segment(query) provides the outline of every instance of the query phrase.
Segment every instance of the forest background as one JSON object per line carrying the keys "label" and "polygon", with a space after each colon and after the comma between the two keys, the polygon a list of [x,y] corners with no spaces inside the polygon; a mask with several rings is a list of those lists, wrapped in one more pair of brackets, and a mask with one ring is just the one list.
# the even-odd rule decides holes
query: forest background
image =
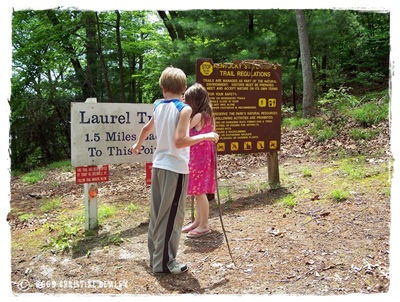
{"label": "forest background", "polygon": [[[10,144],[11,170],[26,171],[36,167],[69,158],[71,153],[70,124],[70,103],[82,102],[91,97],[97,98],[97,102],[136,103],[153,103],[155,99],[162,97],[158,84],[158,78],[164,68],[170,65],[183,69],[188,76],[188,87],[195,82],[195,63],[197,58],[210,58],[219,63],[250,59],[268,61],[282,65],[282,85],[283,111],[289,112],[296,111],[308,117],[313,114],[306,111],[305,101],[310,104],[306,107],[317,108],[317,99],[325,101],[318,104],[322,110],[332,107],[346,106],[353,107],[359,105],[350,96],[388,89],[390,48],[389,13],[351,10],[307,10],[304,15],[307,24],[301,28],[307,34],[313,82],[303,87],[303,82],[307,79],[301,71],[305,64],[300,52],[296,10],[227,10],[143,11],[83,11],[71,9],[53,9],[49,10],[23,10],[14,12],[12,22],[12,45],[13,51],[12,86],[10,102]],[[313,94],[305,96],[305,87],[311,87]],[[335,100],[338,95],[343,96],[342,101]]]}
{"label": "forest background", "polygon": [[[194,62],[197,57],[211,57],[216,62],[253,58],[277,62],[284,66],[283,83],[284,109],[301,111],[301,97],[302,85],[297,30],[293,11],[265,11],[266,16],[258,15],[259,11],[254,11],[253,18],[248,14],[239,15],[230,10],[224,12],[196,11],[169,12],[162,21],[163,15],[156,12],[120,12],[121,21],[135,21],[123,24],[125,33],[131,33],[128,40],[122,40],[124,59],[120,62],[118,53],[111,50],[118,45],[116,26],[119,17],[116,11],[84,12],[56,11],[14,13],[12,30],[21,31],[13,37],[13,47],[26,45],[13,54],[13,61],[21,63],[22,68],[13,70],[10,110],[10,132],[11,138],[11,159],[5,164],[17,169],[26,170],[58,160],[69,158],[69,150],[64,147],[69,144],[68,122],[70,101],[83,101],[88,95],[97,97],[100,102],[150,102],[159,96],[158,77],[162,69],[169,64],[183,68],[189,76],[189,85],[194,82]],[[350,93],[359,93],[382,89],[390,80],[390,50],[389,19],[386,13],[332,10],[307,11],[307,21],[314,72],[316,99],[321,98],[343,87]],[[87,80],[90,74],[92,82],[79,82],[79,72],[74,65],[79,59]],[[19,39],[29,36],[24,32],[40,35],[24,41]],[[92,45],[83,37],[92,34]],[[172,31],[165,30],[172,24],[176,25]],[[70,36],[76,37],[70,46],[65,42],[71,42]],[[214,22],[220,22],[220,29],[213,26]],[[143,22],[151,16],[152,23]],[[332,20],[331,27],[327,27],[328,20]],[[225,19],[217,19],[222,16],[230,16]],[[71,54],[71,45],[76,52]],[[248,39],[251,32],[254,36]],[[239,24],[240,28],[233,28]]]}

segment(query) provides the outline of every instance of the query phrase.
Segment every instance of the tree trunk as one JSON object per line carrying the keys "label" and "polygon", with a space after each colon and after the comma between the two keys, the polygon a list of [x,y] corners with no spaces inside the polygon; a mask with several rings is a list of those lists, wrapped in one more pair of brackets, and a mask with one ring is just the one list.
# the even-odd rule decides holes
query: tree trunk
{"label": "tree trunk", "polygon": [[96,91],[98,78],[97,52],[96,29],[96,16],[94,12],[84,12],[85,23],[86,33],[86,59],[87,63],[86,76],[86,83],[88,86],[90,93],[90,97],[100,97]]}
{"label": "tree trunk", "polygon": [[[180,26],[180,24],[176,22],[172,22],[172,24],[174,27],[176,31],[177,39],[180,40],[185,40],[185,35],[182,26]],[[169,11],[170,16],[172,21],[178,19],[178,12],[176,11]]]}
{"label": "tree trunk", "polygon": [[254,15],[251,11],[248,16],[249,16],[249,21],[248,28],[249,34],[250,36],[254,36],[255,29],[254,20]]}
{"label": "tree trunk", "polygon": [[303,81],[303,117],[308,118],[314,115],[314,99],[313,80],[311,60],[307,28],[306,23],[304,10],[296,10],[296,19],[298,31],[301,56],[302,69]]}
{"label": "tree trunk", "polygon": [[300,58],[300,52],[298,52],[296,59],[295,69],[293,77],[292,95],[293,99],[293,109],[295,113],[297,111],[296,100],[297,102],[296,88],[296,84],[297,84],[296,80],[296,76],[299,62]]}
{"label": "tree trunk", "polygon": [[162,19],[165,26],[170,36],[172,41],[176,40],[177,38],[177,34],[170,20],[169,20],[167,15],[165,11],[157,11],[161,19]]}
{"label": "tree trunk", "polygon": [[[130,96],[129,99],[131,99],[133,103],[138,103],[137,98],[136,85],[136,81],[135,77],[131,77],[129,81],[129,88],[130,88],[129,92]],[[131,74],[135,74],[136,68],[136,57],[137,56],[133,55],[129,58],[129,64],[130,72]]]}
{"label": "tree trunk", "polygon": [[120,25],[121,16],[119,11],[117,9],[116,11],[117,18],[116,25],[116,34],[117,44],[118,62],[120,78],[120,90],[121,88],[120,94],[121,102],[125,103],[126,102],[125,91],[125,82],[123,64],[123,55],[121,42]]}
{"label": "tree trunk", "polygon": [[[142,85],[138,85],[137,90],[137,94],[136,92],[138,103],[143,103],[143,92]],[[140,55],[139,58],[138,70],[139,72],[143,72],[144,64],[143,55]],[[143,81],[142,79],[141,81]]]}
{"label": "tree trunk", "polygon": [[102,46],[101,35],[99,17],[98,19],[98,15],[96,12],[97,29],[98,43],[98,53],[101,63],[105,84],[109,102],[113,102],[113,96],[109,79],[108,74],[108,72],[103,53],[102,52]]}
{"label": "tree trunk", "polygon": [[[67,37],[61,41],[62,46],[66,52],[70,57],[70,61],[75,73],[77,79],[81,85],[82,94],[84,99],[89,98],[91,93],[90,94],[90,89],[88,84],[86,80],[85,73],[80,62],[77,58],[78,56],[75,50]],[[59,26],[60,22],[57,17],[54,10],[47,10],[46,13],[48,18],[50,19],[53,26]]]}
{"label": "tree trunk", "polygon": [[321,76],[322,88],[322,92],[327,92],[328,88],[327,90],[327,55],[325,54],[324,53],[322,57],[321,68],[322,73]]}

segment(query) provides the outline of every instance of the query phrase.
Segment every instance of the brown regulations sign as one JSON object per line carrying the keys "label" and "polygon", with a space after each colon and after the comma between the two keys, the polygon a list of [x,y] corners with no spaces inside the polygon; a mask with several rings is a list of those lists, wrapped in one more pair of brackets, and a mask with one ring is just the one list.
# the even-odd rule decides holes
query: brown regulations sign
{"label": "brown regulations sign", "polygon": [[216,131],[220,136],[217,148],[219,154],[268,152],[280,150],[281,118],[281,78],[282,70],[280,65],[257,60],[238,61],[233,63],[215,63],[210,59],[198,59],[196,66],[196,80],[204,86],[209,94],[216,120]]}

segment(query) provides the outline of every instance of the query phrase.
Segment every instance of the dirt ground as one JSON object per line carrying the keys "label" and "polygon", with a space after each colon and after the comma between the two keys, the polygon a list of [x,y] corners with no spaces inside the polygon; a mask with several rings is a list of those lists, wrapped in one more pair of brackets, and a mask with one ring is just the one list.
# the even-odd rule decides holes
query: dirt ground
{"label": "dirt ground", "polygon": [[[99,208],[106,205],[116,208],[117,212],[102,221],[98,231],[83,235],[84,223],[80,224],[80,232],[70,240],[71,247],[61,252],[47,245],[58,230],[54,226],[56,221],[72,222],[77,213],[84,215],[82,185],[75,185],[75,171],[52,170],[42,182],[30,185],[22,183],[18,176],[11,179],[11,211],[8,217],[12,239],[11,283],[14,294],[51,293],[134,295],[194,294],[315,295],[320,296],[333,295],[385,293],[389,290],[390,220],[390,195],[391,159],[388,127],[383,125],[384,130],[377,139],[380,143],[360,146],[351,141],[335,140],[323,144],[318,143],[301,130],[292,129],[282,133],[282,146],[279,157],[281,187],[269,190],[266,154],[235,155],[220,155],[218,162],[218,182],[223,224],[226,230],[227,242],[220,222],[218,200],[210,203],[210,225],[213,233],[198,239],[188,239],[182,234],[178,260],[190,266],[188,273],[176,276],[151,274],[148,264],[147,237],[149,189],[145,184],[145,166],[141,163],[110,165],[110,181],[99,184]],[[60,208],[45,213],[37,211],[44,198],[62,197]],[[346,158],[363,168],[362,176],[350,176],[342,166]],[[336,201],[330,196],[333,189],[346,189],[350,194],[345,201]],[[18,213],[36,213],[33,217],[22,221]],[[191,220],[191,203],[188,197],[186,223]],[[293,196],[295,204],[292,208],[281,202]],[[135,210],[128,211],[131,204],[136,205]],[[359,156],[359,147],[366,151]],[[349,154],[345,157],[341,156],[344,150]]]}

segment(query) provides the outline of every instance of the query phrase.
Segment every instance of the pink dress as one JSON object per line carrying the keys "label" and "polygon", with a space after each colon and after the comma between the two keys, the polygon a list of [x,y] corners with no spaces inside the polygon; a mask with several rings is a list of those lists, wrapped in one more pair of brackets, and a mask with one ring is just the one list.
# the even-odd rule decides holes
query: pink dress
{"label": "pink dress", "polygon": [[[211,193],[215,193],[216,188],[215,173],[214,142],[206,140],[190,146],[189,174],[188,185],[188,195],[195,195]],[[190,129],[190,137],[199,134],[208,133],[213,131],[213,127],[211,123],[211,118],[207,117],[203,127],[199,132],[194,128]]]}

